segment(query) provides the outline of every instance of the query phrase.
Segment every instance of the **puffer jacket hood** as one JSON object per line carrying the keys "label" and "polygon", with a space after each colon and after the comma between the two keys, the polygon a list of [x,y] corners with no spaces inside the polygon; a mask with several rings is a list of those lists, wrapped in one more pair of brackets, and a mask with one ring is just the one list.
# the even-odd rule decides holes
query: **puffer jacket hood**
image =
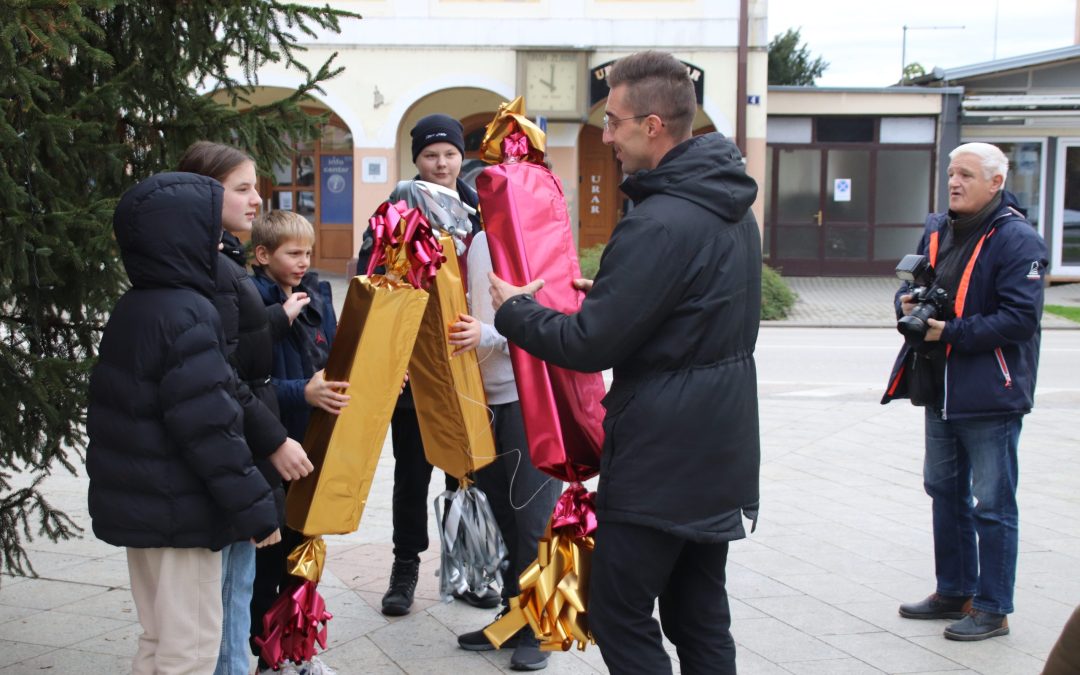
{"label": "puffer jacket hood", "polygon": [[672,149],[655,169],[639,172],[624,181],[621,188],[636,204],[653,194],[671,194],[692,202],[715,214],[725,221],[734,222],[742,218],[755,200],[758,189],[756,182],[746,173],[742,156],[734,142],[719,133],[710,133],[691,138]]}
{"label": "puffer jacket hood", "polygon": [[208,297],[213,296],[219,245],[222,233],[221,218],[224,191],[220,183],[214,179],[190,173],[175,172],[159,174],[145,180],[124,195],[114,214],[114,231],[124,265],[134,288],[190,288]]}

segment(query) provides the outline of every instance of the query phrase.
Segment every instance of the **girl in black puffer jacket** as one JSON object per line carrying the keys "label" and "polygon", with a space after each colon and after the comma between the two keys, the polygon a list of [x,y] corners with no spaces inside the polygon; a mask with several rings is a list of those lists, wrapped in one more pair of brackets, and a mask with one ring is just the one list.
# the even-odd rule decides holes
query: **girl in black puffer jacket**
{"label": "girl in black puffer jacket", "polygon": [[236,400],[236,378],[226,359],[220,320],[212,304],[223,191],[218,181],[190,174],[172,173],[148,178],[123,196],[114,216],[114,230],[131,286],[115,306],[103,335],[98,361],[91,375],[87,427],[89,438],[86,461],[89,478],[89,509],[96,537],[127,549],[132,594],[144,632],[134,664],[134,673],[157,672],[160,666],[201,672],[215,663],[222,621],[220,598],[221,547],[240,539],[266,540],[277,534],[277,519],[271,490],[255,468],[243,438],[243,413]]}
{"label": "girl in black puffer jacket", "polygon": [[[281,525],[285,524],[281,479],[294,480],[308,474],[312,467],[299,443],[289,438],[279,419],[276,398],[270,379],[274,338],[285,334],[291,321],[308,301],[302,294],[294,295],[290,302],[273,308],[266,307],[246,271],[243,249],[235,234],[248,231],[261,203],[256,187],[256,170],[252,158],[234,147],[202,141],[191,146],[180,160],[180,169],[218,179],[224,187],[222,225],[225,231],[218,259],[214,299],[224,329],[226,352],[237,374],[239,399],[244,411],[244,434],[255,462],[274,491]],[[255,548],[249,541],[236,541],[223,552],[223,574],[222,597],[225,615],[217,673],[247,673],[249,666],[249,638],[252,618],[250,609],[255,570]]]}

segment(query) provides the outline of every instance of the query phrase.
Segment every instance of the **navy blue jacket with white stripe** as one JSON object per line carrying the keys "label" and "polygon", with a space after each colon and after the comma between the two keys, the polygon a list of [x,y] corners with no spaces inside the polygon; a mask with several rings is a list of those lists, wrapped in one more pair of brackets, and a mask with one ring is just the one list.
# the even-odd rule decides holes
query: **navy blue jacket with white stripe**
{"label": "navy blue jacket with white stripe", "polygon": [[[1045,276],[1048,262],[1045,242],[1024,216],[1012,194],[1005,191],[1000,208],[990,217],[992,222],[982,246],[976,249],[961,313],[946,322],[940,341],[948,346],[945,377],[945,398],[942,414],[946,420],[1029,412],[1033,406],[1040,342],[1040,323],[1043,309]],[[905,343],[895,362],[882,403],[908,396],[905,366],[910,348]],[[927,256],[932,234],[946,226],[948,213],[929,215],[917,252]],[[909,292],[910,286],[905,282],[896,294],[896,304],[899,317],[899,297]]]}

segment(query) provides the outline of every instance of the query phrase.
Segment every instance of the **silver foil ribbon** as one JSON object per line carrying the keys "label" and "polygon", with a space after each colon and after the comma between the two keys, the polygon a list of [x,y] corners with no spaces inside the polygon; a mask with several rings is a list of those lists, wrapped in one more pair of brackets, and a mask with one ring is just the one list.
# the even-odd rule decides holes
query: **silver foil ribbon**
{"label": "silver foil ribbon", "polygon": [[477,487],[471,486],[453,491],[445,491],[436,498],[434,503],[438,532],[441,540],[440,597],[445,602],[451,602],[455,594],[460,595],[470,591],[481,596],[491,592],[500,593],[502,586],[502,570],[508,553],[486,495]]}
{"label": "silver foil ribbon", "polygon": [[419,209],[434,229],[453,238],[456,251],[459,256],[464,254],[466,246],[466,239],[472,230],[472,223],[468,216],[477,213],[475,209],[461,202],[456,192],[436,184],[420,180],[399,181],[389,198],[392,203],[403,199],[409,207]]}

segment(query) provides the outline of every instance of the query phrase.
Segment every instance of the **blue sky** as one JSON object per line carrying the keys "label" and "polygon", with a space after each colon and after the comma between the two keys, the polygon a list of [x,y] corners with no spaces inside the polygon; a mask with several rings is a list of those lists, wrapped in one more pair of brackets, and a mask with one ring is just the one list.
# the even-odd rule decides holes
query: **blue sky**
{"label": "blue sky", "polygon": [[[802,38],[814,55],[823,57],[831,65],[817,82],[819,86],[886,86],[896,82],[900,77],[903,25],[909,25],[906,44],[907,62],[917,61],[929,71],[932,67],[953,68],[1006,57],[1074,45],[1077,0],[902,0],[898,2],[855,0],[768,0],[768,34],[770,38],[790,27],[801,28]],[[929,26],[965,27],[935,29]]]}

